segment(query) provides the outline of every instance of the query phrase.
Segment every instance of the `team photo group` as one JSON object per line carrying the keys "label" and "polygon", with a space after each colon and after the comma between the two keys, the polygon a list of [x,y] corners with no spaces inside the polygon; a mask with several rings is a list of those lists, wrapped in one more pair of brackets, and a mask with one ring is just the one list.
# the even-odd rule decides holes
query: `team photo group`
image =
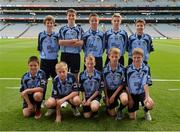
{"label": "team photo group", "polygon": [[[53,16],[49,15],[44,18],[45,31],[39,32],[37,48],[40,56],[30,56],[28,59],[28,71],[22,76],[21,81],[20,94],[23,99],[23,107],[22,111],[24,117],[29,117],[33,115],[35,119],[40,119],[42,115],[41,108],[43,107],[47,110],[43,116],[50,116],[55,113],[55,122],[59,123],[64,119],[61,110],[64,104],[68,103],[71,107],[74,116],[82,116],[85,118],[98,118],[98,111],[100,107],[105,107],[105,112],[116,120],[122,120],[125,116],[125,108],[127,109],[130,119],[134,120],[137,118],[136,113],[140,106],[143,106],[145,120],[149,121],[153,120],[149,111],[153,109],[154,103],[149,92],[149,86],[152,85],[150,68],[148,62],[150,52],[154,51],[151,36],[145,33],[144,34],[145,21],[141,19],[136,19],[135,24],[136,32],[129,36],[125,30],[121,29],[121,24],[122,16],[118,13],[113,14],[111,22],[113,26],[105,31],[98,30],[100,18],[96,13],[89,14],[89,30],[84,31],[81,25],[75,23],[76,19],[77,13],[74,9],[69,9],[67,12],[67,24],[61,27],[57,33],[53,31],[55,25],[55,20]],[[53,79],[51,86],[52,90],[51,97],[46,97],[47,86],[49,78]],[[82,50],[84,54],[84,62],[83,71],[80,73],[80,67],[82,63],[80,53]],[[124,56],[127,51],[128,55],[128,65],[125,66],[125,60]],[[103,66],[103,55],[105,51],[107,57]],[[61,56],[58,63],[58,55],[60,51]],[[103,102],[105,106],[100,105]]]}

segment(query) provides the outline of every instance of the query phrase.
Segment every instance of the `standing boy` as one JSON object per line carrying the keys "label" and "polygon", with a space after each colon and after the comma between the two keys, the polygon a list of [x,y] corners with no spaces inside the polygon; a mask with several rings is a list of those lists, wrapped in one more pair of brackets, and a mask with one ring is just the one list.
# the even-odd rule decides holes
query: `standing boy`
{"label": "standing boy", "polygon": [[127,48],[128,55],[129,59],[128,61],[128,65],[132,64],[132,53],[135,48],[140,48],[142,49],[144,54],[143,59],[143,61],[146,65],[148,62],[150,52],[154,51],[154,49],[152,43],[152,39],[150,35],[144,33],[145,23],[145,21],[141,19],[137,19],[139,20],[136,20],[135,24],[136,28],[136,33],[130,36],[129,38],[129,42]]}
{"label": "standing boy", "polygon": [[37,119],[41,118],[41,110],[40,112],[41,107],[41,103],[43,98],[43,94],[46,87],[46,78],[45,73],[41,70],[39,68],[39,61],[37,57],[35,56],[31,56],[28,61],[28,65],[29,71],[24,74],[21,80],[21,89],[20,87],[21,97],[24,99],[23,104],[23,113],[24,117],[28,117],[33,113],[35,113],[35,119]]}
{"label": "standing boy", "polygon": [[95,13],[93,13],[89,15],[89,17],[90,29],[84,33],[83,38],[84,43],[83,47],[85,58],[90,54],[94,56],[95,58],[96,63],[95,67],[98,71],[102,72],[103,66],[103,60],[102,58],[105,46],[104,33],[102,31],[98,30],[99,20],[99,16]]}
{"label": "standing boy", "polygon": [[80,75],[80,88],[83,93],[83,102],[82,100],[83,109],[84,113],[83,114],[85,118],[90,118],[93,114],[93,116],[97,116],[99,107],[100,105],[100,89],[101,75],[99,71],[98,71],[94,68],[95,64],[95,59],[92,55],[88,55],[85,60],[85,64],[86,68]]}
{"label": "standing boy", "polygon": [[153,107],[154,103],[149,94],[149,85],[152,85],[151,79],[149,73],[149,67],[143,63],[143,50],[140,48],[135,48],[133,51],[132,55],[133,59],[133,63],[127,67],[126,79],[127,81],[127,88],[129,100],[129,107],[128,105],[129,117],[132,119],[136,119],[136,112],[139,108],[139,102],[142,102],[142,104],[144,107],[144,111],[145,119],[149,121],[153,120],[152,119],[149,110],[151,110]]}
{"label": "standing boy", "polygon": [[[44,71],[46,75],[46,77],[47,81],[50,77],[51,76],[53,80],[56,75],[55,68],[56,63],[57,65],[58,59],[57,60],[58,56],[59,47],[58,40],[58,34],[54,32],[53,31],[54,26],[55,24],[55,20],[53,16],[49,15],[45,17],[44,22],[45,27],[46,25],[46,30],[42,32],[39,33],[38,40],[38,48],[37,48],[40,54],[41,61],[40,68],[40,69]],[[45,88],[44,93],[43,101],[44,99],[45,101],[46,90]]]}
{"label": "standing boy", "polygon": [[117,13],[112,16],[111,24],[112,22],[112,29],[111,29],[107,31],[106,30],[105,37],[106,47],[107,57],[105,65],[106,64],[109,62],[109,55],[108,57],[110,49],[113,47],[120,49],[121,52],[119,62],[120,64],[124,65],[124,56],[128,41],[128,37],[127,32],[120,27],[122,18],[120,14]]}
{"label": "standing boy", "polygon": [[[124,115],[123,116],[123,111],[122,111],[126,106],[128,102],[128,96],[124,89],[123,88],[125,84],[125,70],[123,66],[119,63],[118,62],[119,58],[120,60],[120,50],[117,48],[111,48],[108,55],[109,59],[110,60],[106,66],[103,71],[103,79],[105,83],[105,87],[104,90],[106,103],[107,111],[110,116],[115,116],[116,114],[116,120],[120,120],[123,119]],[[121,102],[119,109],[118,107],[118,112],[116,112],[116,108],[118,105],[118,100],[122,101]]]}
{"label": "standing boy", "polygon": [[68,72],[68,67],[66,63],[65,62],[61,62],[57,64],[56,65],[56,70],[57,76],[54,78],[53,83],[53,87],[52,96],[48,99],[46,103],[46,107],[50,109],[56,107],[56,120],[54,121],[58,122],[56,123],[61,122],[61,114],[60,109],[61,111],[61,106],[65,101],[69,102],[72,106],[73,114],[76,116],[80,116],[80,114],[77,108],[77,106],[79,106],[81,102],[80,98],[78,95],[78,87],[76,81],[76,80],[73,74],[69,73]]}
{"label": "standing boy", "polygon": [[61,61],[62,61],[66,62],[68,66],[68,70],[75,75],[76,79],[76,81],[78,81],[78,77],[80,68],[80,52],[83,44],[82,37],[83,30],[81,26],[80,25],[75,23],[77,13],[76,12],[74,9],[71,9],[67,10],[67,21],[68,21],[67,25],[64,26],[60,28],[59,32],[60,36],[59,44],[61,45]]}

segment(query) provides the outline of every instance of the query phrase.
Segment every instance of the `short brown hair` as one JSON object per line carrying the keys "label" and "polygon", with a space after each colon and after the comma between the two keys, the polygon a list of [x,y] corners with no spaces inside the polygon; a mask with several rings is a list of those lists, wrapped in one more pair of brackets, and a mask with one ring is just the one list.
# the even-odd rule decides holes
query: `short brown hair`
{"label": "short brown hair", "polygon": [[37,56],[31,56],[30,58],[29,56],[28,63],[29,65],[29,63],[34,61],[37,62],[39,65],[39,60]]}
{"label": "short brown hair", "polygon": [[95,13],[91,13],[89,16],[89,20],[91,17],[98,17],[99,19],[99,15]]}
{"label": "short brown hair", "polygon": [[132,55],[134,55],[138,54],[142,56],[143,58],[144,54],[144,53],[142,49],[140,48],[135,48],[133,51]]}
{"label": "short brown hair", "polygon": [[137,19],[135,22],[135,25],[140,22],[141,24],[142,22],[145,26],[146,23],[145,20],[141,19]]}
{"label": "short brown hair", "polygon": [[48,15],[44,18],[43,23],[46,24],[46,21],[52,21],[55,25],[55,19],[52,15]]}
{"label": "short brown hair", "polygon": [[75,13],[77,16],[77,13],[75,9],[71,8],[72,9],[68,9],[66,13],[66,14],[71,13]]}

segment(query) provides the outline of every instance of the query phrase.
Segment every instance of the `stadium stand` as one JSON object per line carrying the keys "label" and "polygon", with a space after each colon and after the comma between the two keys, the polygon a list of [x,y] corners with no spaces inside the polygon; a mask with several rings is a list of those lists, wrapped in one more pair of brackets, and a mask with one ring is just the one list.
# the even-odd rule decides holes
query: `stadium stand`
{"label": "stadium stand", "polygon": [[44,29],[42,22],[46,15],[52,15],[55,17],[57,24],[54,31],[58,31],[59,28],[66,23],[66,10],[70,8],[76,9],[78,14],[77,17],[77,23],[81,23],[85,31],[89,28],[88,21],[88,15],[93,12],[99,14],[101,20],[99,29],[104,30],[111,28],[110,22],[112,14],[117,12],[122,14],[123,19],[121,27],[127,31],[129,36],[131,34],[135,31],[134,21],[139,18],[145,19],[147,23],[145,31],[150,34],[151,34],[153,38],[180,38],[180,34],[179,30],[180,26],[180,0],[90,0],[92,1],[86,0],[0,0],[0,7],[1,11],[0,16],[0,37],[3,38],[10,37],[8,38],[25,37],[37,37],[37,34]]}

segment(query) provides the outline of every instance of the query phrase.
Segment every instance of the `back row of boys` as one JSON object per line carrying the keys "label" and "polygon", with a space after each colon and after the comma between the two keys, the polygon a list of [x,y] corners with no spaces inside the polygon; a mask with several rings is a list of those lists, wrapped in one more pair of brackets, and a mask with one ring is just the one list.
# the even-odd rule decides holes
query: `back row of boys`
{"label": "back row of boys", "polygon": [[[84,117],[88,118],[94,115],[96,117],[99,106],[99,90],[101,79],[102,78],[100,72],[102,72],[105,86],[105,100],[107,108],[107,112],[112,116],[116,116],[116,120],[123,118],[122,110],[128,103],[130,115],[130,118],[135,119],[136,117],[136,111],[139,107],[139,101],[146,106],[144,107],[145,113],[145,117],[148,121],[152,119],[148,110],[153,108],[153,102],[149,95],[148,87],[151,83],[150,76],[150,71],[148,66],[146,66],[150,52],[153,51],[152,41],[150,36],[144,33],[145,20],[138,20],[135,22],[136,28],[136,33],[132,35],[128,38],[126,31],[120,29],[121,17],[118,13],[112,16],[112,28],[104,33],[98,30],[99,19],[98,15],[94,13],[89,16],[90,29],[84,33],[83,28],[79,25],[75,24],[76,16],[76,11],[70,8],[67,12],[67,16],[68,24],[60,28],[59,35],[52,31],[56,22],[52,16],[45,17],[44,22],[47,28],[46,31],[39,33],[38,40],[38,50],[40,54],[41,61],[40,66],[41,70],[37,71],[39,63],[38,60],[30,58],[28,62],[30,74],[29,72],[24,75],[21,82],[21,90],[20,88],[21,95],[24,99],[23,108],[23,112],[24,116],[28,116],[35,110],[35,118],[41,118],[40,105],[45,96],[46,90],[45,86],[46,82],[50,76],[54,79],[52,95],[46,102],[46,107],[51,108],[56,107],[56,122],[61,122],[60,107],[67,100],[72,106],[74,115],[78,116],[79,114],[77,107],[81,102],[77,92],[76,82],[80,83],[81,90],[84,91],[84,98],[82,102],[84,113]],[[85,59],[85,71],[81,73],[79,81],[78,79],[78,75],[80,68],[80,54],[81,48],[83,48]],[[129,58],[128,62],[129,66],[126,70],[127,77],[125,77],[125,72],[123,67],[125,50],[128,51]],[[106,66],[103,70],[103,62],[102,57],[105,48],[107,52]],[[61,61],[63,62],[58,63],[58,59],[59,44],[61,51]],[[120,96],[121,104],[117,113],[115,108],[118,106],[118,99]],[[125,82],[128,84],[129,89],[123,89]],[[36,73],[33,79],[31,73],[32,70]],[[48,111],[45,115],[49,115],[53,111]],[[67,72],[68,70],[75,75],[73,76]],[[37,102],[35,108],[34,107],[32,102]],[[37,88],[32,91],[29,88]],[[33,62],[37,62],[34,64],[30,64]],[[45,76],[43,75],[43,71],[45,72]],[[41,87],[44,88],[43,93]],[[118,65],[115,64],[119,61]]]}

